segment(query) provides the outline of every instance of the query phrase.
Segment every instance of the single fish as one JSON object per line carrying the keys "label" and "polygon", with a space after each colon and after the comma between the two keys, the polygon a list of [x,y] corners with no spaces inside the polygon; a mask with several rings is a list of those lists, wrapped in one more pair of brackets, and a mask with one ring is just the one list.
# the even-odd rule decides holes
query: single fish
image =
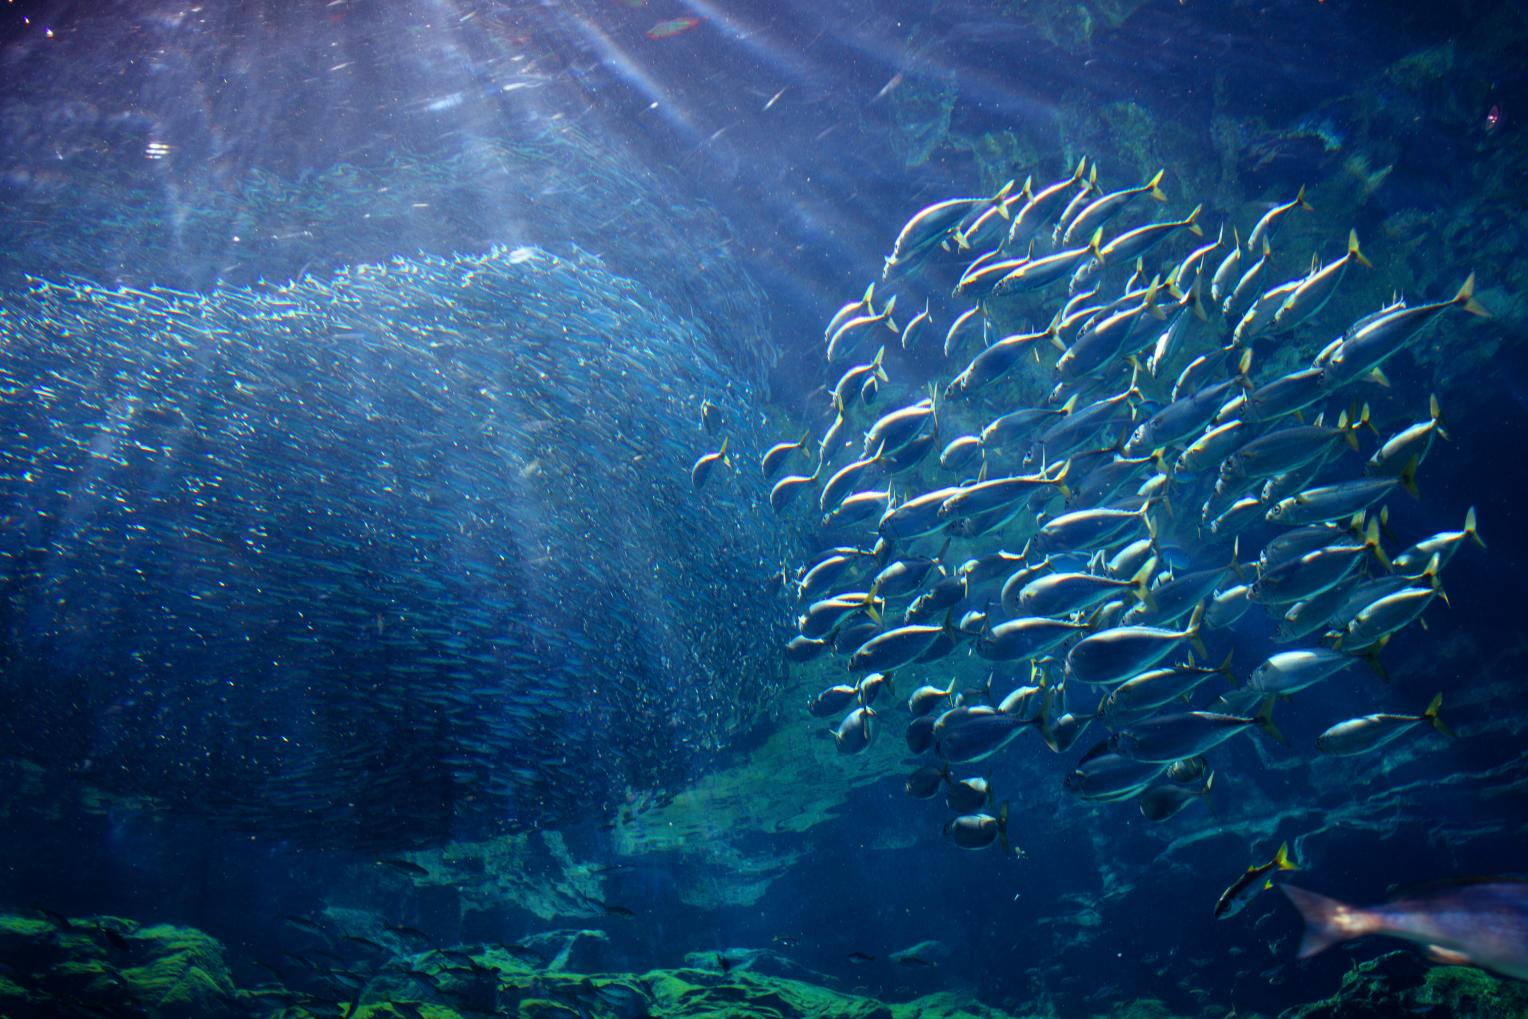
{"label": "single fish", "polygon": [[1363,472],[1370,477],[1398,477],[1411,465],[1420,464],[1429,453],[1435,437],[1449,438],[1441,425],[1441,411],[1437,399],[1434,395],[1429,402],[1429,419],[1406,428],[1386,441],[1367,461]]}
{"label": "single fish", "polygon": [[1286,695],[1308,688],[1346,669],[1359,659],[1324,648],[1311,648],[1281,652],[1271,656],[1255,669],[1246,688],[1268,694]]}
{"label": "single fish", "polygon": [[[1123,682],[1146,671],[1187,642],[1197,642],[1204,608],[1198,606],[1185,629],[1178,631],[1146,626],[1122,626],[1090,634],[1072,647],[1066,657],[1066,672],[1068,680],[1093,685],[1112,686]],[[1187,753],[1176,756],[1192,756]]]}
{"label": "single fish", "polygon": [[992,790],[987,778],[979,777],[955,780],[946,771],[946,804],[949,809],[959,814],[973,813],[988,805],[992,799]]}
{"label": "single fish", "polygon": [[1373,714],[1348,720],[1334,725],[1317,737],[1316,744],[1320,752],[1334,756],[1350,756],[1372,751],[1391,742],[1420,725],[1429,724],[1443,735],[1452,737],[1453,733],[1439,717],[1442,695],[1440,691],[1421,715]]}
{"label": "single fish", "polygon": [[1266,517],[1271,522],[1288,526],[1326,522],[1349,518],[1385,498],[1399,488],[1404,487],[1415,494],[1414,466],[1409,466],[1398,478],[1384,478],[1347,481],[1305,490],[1280,501],[1268,509]]}
{"label": "single fish", "polygon": [[727,455],[728,438],[724,437],[720,447],[717,451],[705,454],[696,460],[691,471],[691,478],[694,489],[698,491],[704,486],[716,463],[721,462],[730,468],[732,464]]}
{"label": "single fish", "polygon": [[1005,856],[1013,854],[1008,835],[1009,808],[1006,802],[1000,807],[997,817],[985,814],[972,814],[959,816],[948,822],[944,828],[945,837],[962,849],[975,850],[984,849],[1001,840]]}
{"label": "single fish", "polygon": [[875,731],[871,723],[876,714],[873,709],[867,706],[862,706],[854,709],[846,715],[833,734],[837,750],[842,754],[854,754],[862,752],[870,745]]}
{"label": "single fish", "polygon": [[1214,775],[1212,771],[1207,777],[1202,787],[1196,789],[1173,783],[1158,785],[1145,790],[1138,799],[1138,808],[1143,817],[1151,821],[1163,821],[1175,816],[1197,800],[1209,801]]}
{"label": "single fish", "polygon": [[1274,878],[1283,872],[1300,869],[1289,857],[1288,843],[1283,843],[1272,859],[1263,864],[1251,866],[1230,885],[1220,897],[1214,908],[1214,918],[1226,919],[1240,912],[1261,892],[1274,886]]}
{"label": "single fish", "polygon": [[[1068,191],[1082,181],[1082,195],[1088,194],[1089,184],[1083,179],[1087,161],[1083,156],[1070,177],[1057,182],[1034,194],[1013,218],[1004,245],[1005,249],[1011,250],[1029,242],[1039,231],[1053,222],[1062,208],[1062,201]],[[1096,165],[1093,172],[1096,178]]]}
{"label": "single fish", "polygon": [[1028,726],[1035,722],[1006,714],[988,705],[952,707],[936,719],[933,731],[935,748],[942,758],[952,763],[972,763],[991,756],[1015,738]]}
{"label": "single fish", "polygon": [[1146,194],[1160,202],[1166,202],[1167,198],[1159,187],[1166,170],[1162,168],[1147,182],[1137,187],[1124,189],[1099,197],[1083,208],[1070,223],[1061,237],[1061,243],[1068,244],[1075,238],[1086,236],[1092,231],[1101,230],[1102,226],[1119,214],[1131,200]]}
{"label": "single fish", "polygon": [[1193,711],[1156,717],[1134,724],[1111,737],[1111,748],[1125,756],[1142,761],[1168,764],[1174,761],[1199,755],[1235,736],[1257,726],[1276,738],[1282,739],[1270,718],[1275,699],[1269,696],[1256,716],[1247,717],[1200,711]]}
{"label": "single fish", "polygon": [[1271,240],[1282,217],[1290,211],[1296,208],[1313,211],[1311,206],[1305,199],[1305,188],[1302,184],[1294,200],[1278,205],[1270,209],[1259,219],[1249,237],[1247,244],[1249,252],[1257,249]]}
{"label": "single fish", "polygon": [[1378,368],[1384,361],[1406,347],[1428,326],[1449,310],[1456,307],[1478,317],[1491,317],[1489,312],[1473,299],[1475,276],[1471,273],[1452,299],[1413,307],[1396,307],[1366,318],[1352,328],[1322,365],[1326,385],[1331,388],[1366,375]]}
{"label": "single fish", "polygon": [[781,442],[768,449],[761,459],[761,470],[764,478],[767,482],[780,470],[791,453],[805,450],[805,446],[810,434],[809,429],[797,440],[793,442]]}
{"label": "single fish", "polygon": [[1360,250],[1356,230],[1350,230],[1347,252],[1344,256],[1324,268],[1311,273],[1287,296],[1274,315],[1272,325],[1280,332],[1292,329],[1309,319],[1322,309],[1334,294],[1348,265],[1354,260],[1371,269],[1372,265]]}
{"label": "single fish", "polygon": [[1393,557],[1392,564],[1397,573],[1410,576],[1418,575],[1433,559],[1437,559],[1440,570],[1447,565],[1453,555],[1466,539],[1472,541],[1482,549],[1486,547],[1477,530],[1476,508],[1472,507],[1467,512],[1463,528],[1459,531],[1441,532],[1419,542]]}
{"label": "single fish", "polygon": [[1432,960],[1445,964],[1478,966],[1518,980],[1528,980],[1528,884],[1506,878],[1451,882],[1398,898],[1378,907],[1361,908],[1287,884],[1280,888],[1302,914],[1307,926],[1298,954],[1305,959],[1341,942],[1371,934],[1391,936],[1425,946]]}
{"label": "single fish", "polygon": [[905,791],[908,795],[918,799],[928,799],[936,795],[949,776],[949,764],[943,764],[939,766],[928,765],[918,769],[908,776],[904,784]]}
{"label": "single fish", "polygon": [[915,719],[930,714],[943,705],[955,693],[955,684],[953,679],[947,688],[943,689],[930,685],[921,686],[910,695],[907,706],[910,713]]}

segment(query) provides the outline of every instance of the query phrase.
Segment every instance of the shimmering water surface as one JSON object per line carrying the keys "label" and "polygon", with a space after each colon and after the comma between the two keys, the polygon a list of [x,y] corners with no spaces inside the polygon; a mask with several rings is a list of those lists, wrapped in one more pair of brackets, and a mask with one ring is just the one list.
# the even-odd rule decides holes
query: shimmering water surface
{"label": "shimmering water surface", "polygon": [[547,0],[541,3],[17,3],[0,14],[0,1016],[1496,1016],[1528,1014],[1528,905],[1518,883],[1528,812],[1521,643],[1525,212],[1528,20],[1516,4],[1017,2],[709,4],[696,0]]}

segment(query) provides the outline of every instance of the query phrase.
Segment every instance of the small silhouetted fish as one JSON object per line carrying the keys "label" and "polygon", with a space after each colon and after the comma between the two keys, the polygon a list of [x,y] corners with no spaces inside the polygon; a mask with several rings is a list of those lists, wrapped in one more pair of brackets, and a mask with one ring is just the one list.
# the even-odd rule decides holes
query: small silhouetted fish
{"label": "small silhouetted fish", "polygon": [[55,926],[63,930],[68,930],[72,928],[72,924],[69,918],[62,914],[45,907],[34,905],[32,908],[43,915],[47,920]]}
{"label": "small silhouetted fish", "polygon": [[296,929],[327,939],[330,933],[314,920],[301,916],[284,914],[279,917],[283,922]]}
{"label": "small silhouetted fish", "polygon": [[388,867],[402,874],[412,877],[426,877],[430,874],[429,870],[417,864],[407,860],[395,858],[384,858],[377,861],[380,865]]}
{"label": "small silhouetted fish", "polygon": [[622,905],[605,902],[600,902],[596,904],[604,911],[607,916],[611,916],[623,918],[634,918],[636,915],[635,911]]}
{"label": "small silhouetted fish", "polygon": [[387,929],[395,933],[414,940],[422,941],[426,941],[430,940],[429,936],[419,929],[403,924],[393,924],[387,926]]}
{"label": "small silhouetted fish", "polygon": [[875,961],[875,956],[865,953],[856,951],[848,954],[847,958],[852,962],[856,964],[867,964]]}
{"label": "small silhouetted fish", "polygon": [[724,974],[730,972],[733,964],[727,958],[724,953],[717,953],[716,958],[719,967]]}
{"label": "small silhouetted fish", "polygon": [[388,950],[382,945],[374,941],[363,936],[346,934],[342,936],[342,940],[346,940],[377,951],[384,952]]}

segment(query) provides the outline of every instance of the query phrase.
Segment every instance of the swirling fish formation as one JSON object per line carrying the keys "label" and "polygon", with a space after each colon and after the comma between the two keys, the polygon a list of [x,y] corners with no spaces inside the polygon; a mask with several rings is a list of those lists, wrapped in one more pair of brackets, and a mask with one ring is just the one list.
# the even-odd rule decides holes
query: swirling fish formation
{"label": "swirling fish formation", "polygon": [[[1065,789],[1087,801],[1134,801],[1148,819],[1167,819],[1208,792],[1212,775],[1203,755],[1243,732],[1278,734],[1271,717],[1275,701],[1369,660],[1443,594],[1439,577],[1458,548],[1477,537],[1473,509],[1462,530],[1437,533],[1389,555],[1380,542],[1387,501],[1409,491],[1442,428],[1436,399],[1415,422],[1378,442],[1363,395],[1387,362],[1454,310],[1482,316],[1471,275],[1451,298],[1416,305],[1398,301],[1350,324],[1296,371],[1258,371],[1259,361],[1287,360],[1315,330],[1334,327],[1321,313],[1355,264],[1368,265],[1353,231],[1341,257],[1281,280],[1272,242],[1286,218],[1310,210],[1303,191],[1264,214],[1245,235],[1235,226],[1175,257],[1161,253],[1201,233],[1200,211],[1125,229],[1116,225],[1165,198],[1162,171],[1140,185],[1106,193],[1085,161],[1049,186],[1008,184],[990,197],[951,199],[920,210],[901,228],[881,279],[831,317],[825,332],[831,424],[816,450],[815,469],[774,480],[769,500],[776,513],[814,519],[821,547],[794,571],[799,627],[784,652],[793,662],[837,656],[848,675],[810,701],[811,714],[832,720],[840,752],[864,751],[886,718],[903,712],[880,701],[895,679],[907,694],[903,727],[908,748],[931,761],[906,780],[911,796],[944,796],[955,815],[944,833],[963,849],[1007,843],[1007,809],[991,810],[987,781],[955,774],[1032,730],[1059,754],[1092,730],[1096,740],[1064,776]],[[1182,703],[1241,668],[1204,648],[1254,608],[1273,618],[1273,645],[1240,687],[1193,711]],[[1428,723],[1443,731],[1438,698],[1420,714],[1364,716],[1334,724],[1317,742],[1324,754],[1365,753]],[[765,479],[811,455],[805,441],[784,441],[764,457]],[[914,399],[886,409],[875,405],[897,376]]]}
{"label": "swirling fish formation", "polygon": [[[741,420],[755,395],[736,367],[649,289],[609,272],[598,259],[501,246],[479,256],[401,258],[278,286],[223,287],[206,294],[42,282],[0,305],[0,507],[0,632],[6,676],[0,728],[12,753],[71,772],[76,781],[271,837],[380,852],[608,815],[634,796],[680,785],[699,762],[760,716],[783,680],[767,604],[752,596],[759,563],[779,559],[764,503],[714,492],[704,505],[676,505],[668,482],[687,463],[690,393],[714,389],[717,411]],[[718,608],[740,622],[734,629],[705,623]]]}

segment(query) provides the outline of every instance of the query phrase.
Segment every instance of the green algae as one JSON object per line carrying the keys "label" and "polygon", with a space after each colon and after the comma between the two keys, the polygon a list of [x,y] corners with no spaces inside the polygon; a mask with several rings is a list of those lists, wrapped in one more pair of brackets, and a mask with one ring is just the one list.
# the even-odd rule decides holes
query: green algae
{"label": "green algae", "polygon": [[1285,1010],[1278,1019],[1387,1019],[1399,1015],[1438,1015],[1456,1019],[1499,1019],[1528,1016],[1528,986],[1473,967],[1430,965],[1413,951],[1394,951],[1360,963],[1344,974],[1339,988],[1329,997]]}

